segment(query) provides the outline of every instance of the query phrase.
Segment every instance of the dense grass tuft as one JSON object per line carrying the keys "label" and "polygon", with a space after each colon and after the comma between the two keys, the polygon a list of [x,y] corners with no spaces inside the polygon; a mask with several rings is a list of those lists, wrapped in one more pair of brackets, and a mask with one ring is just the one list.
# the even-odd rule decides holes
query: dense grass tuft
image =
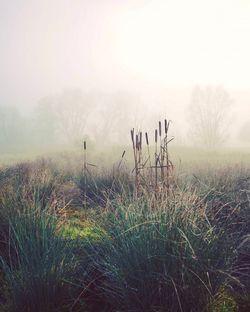
{"label": "dense grass tuft", "polygon": [[71,251],[71,248],[62,237],[57,227],[57,219],[52,215],[36,206],[36,208],[24,212],[14,217],[9,220],[10,238],[10,247],[11,251],[8,259],[2,259],[2,263],[6,278],[9,284],[11,297],[11,303],[13,311],[60,311],[60,306],[67,304],[69,299],[67,285],[65,285],[65,280],[70,279],[71,271],[74,270],[74,256]]}
{"label": "dense grass tuft", "polygon": [[206,218],[205,208],[195,203],[197,199],[194,194],[187,195],[180,193],[173,195],[168,201],[156,200],[147,196],[134,201],[133,199],[123,202],[119,201],[112,204],[106,213],[106,229],[112,238],[109,243],[97,249],[94,245],[90,250],[90,259],[93,271],[100,275],[100,281],[97,277],[96,286],[97,292],[103,301],[108,303],[114,310],[127,311],[162,311],[163,307],[166,311],[202,311],[212,301],[220,286],[228,281],[234,256],[232,249],[223,243],[224,237],[223,232],[217,233]]}

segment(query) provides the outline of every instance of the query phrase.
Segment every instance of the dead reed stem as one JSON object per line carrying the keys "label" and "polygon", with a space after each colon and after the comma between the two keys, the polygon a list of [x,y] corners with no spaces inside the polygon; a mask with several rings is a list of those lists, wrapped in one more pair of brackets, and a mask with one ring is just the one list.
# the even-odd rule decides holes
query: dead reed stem
{"label": "dead reed stem", "polygon": [[83,207],[86,208],[87,206],[87,145],[85,140],[84,142],[84,147],[83,145],[84,151],[84,196]]}
{"label": "dead reed stem", "polygon": [[158,159],[157,151],[158,153],[157,149],[157,145],[158,133],[156,128],[155,130],[155,192],[157,192],[158,180],[157,163],[158,165],[157,157]]}

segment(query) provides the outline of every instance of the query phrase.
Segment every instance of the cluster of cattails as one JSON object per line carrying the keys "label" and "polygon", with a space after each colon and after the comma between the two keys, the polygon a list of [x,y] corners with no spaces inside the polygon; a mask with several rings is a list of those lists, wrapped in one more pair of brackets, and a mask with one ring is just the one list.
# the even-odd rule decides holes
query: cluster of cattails
{"label": "cluster of cattails", "polygon": [[173,165],[169,158],[168,144],[174,139],[169,137],[168,133],[171,120],[164,119],[164,126],[159,120],[158,127],[154,133],[154,157],[151,156],[152,149],[150,148],[149,137],[147,131],[145,134],[145,142],[146,152],[144,152],[142,138],[143,137],[142,132],[135,133],[134,129],[131,130],[131,137],[133,149],[134,158],[135,186],[135,192],[136,196],[143,190],[146,188],[150,188],[150,190],[154,189],[155,194],[161,191],[168,195],[170,188],[170,183],[171,173],[173,169]]}

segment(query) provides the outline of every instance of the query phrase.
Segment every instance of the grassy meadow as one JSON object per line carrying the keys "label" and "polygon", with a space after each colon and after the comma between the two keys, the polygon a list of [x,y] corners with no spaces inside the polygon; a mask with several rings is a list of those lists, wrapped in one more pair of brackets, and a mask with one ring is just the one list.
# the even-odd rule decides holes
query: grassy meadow
{"label": "grassy meadow", "polygon": [[36,312],[53,311],[114,312],[192,312],[222,312],[250,311],[250,153],[235,151],[208,151],[191,148],[176,147],[168,136],[168,125],[165,121],[154,134],[150,143],[148,134],[131,131],[131,146],[96,147],[93,143],[63,152],[58,151],[7,156],[1,155],[0,180],[0,311]]}

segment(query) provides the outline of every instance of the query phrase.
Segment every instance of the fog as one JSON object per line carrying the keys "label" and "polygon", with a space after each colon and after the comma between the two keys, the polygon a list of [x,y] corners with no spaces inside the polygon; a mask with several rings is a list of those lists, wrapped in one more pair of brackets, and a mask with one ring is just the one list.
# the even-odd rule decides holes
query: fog
{"label": "fog", "polygon": [[[249,59],[250,51],[250,1],[246,0],[168,0],[35,0],[0,0],[0,150],[4,151],[14,147],[25,148],[29,145],[34,146],[75,143],[87,139],[95,142],[128,144],[130,138],[129,128],[148,130],[156,126],[159,118],[167,118],[173,121],[172,131],[176,144],[197,144],[209,146],[213,143],[204,144],[207,132],[219,146],[234,147],[249,147],[250,139],[250,87],[249,83],[250,63]],[[207,129],[202,136],[203,128]]]}

